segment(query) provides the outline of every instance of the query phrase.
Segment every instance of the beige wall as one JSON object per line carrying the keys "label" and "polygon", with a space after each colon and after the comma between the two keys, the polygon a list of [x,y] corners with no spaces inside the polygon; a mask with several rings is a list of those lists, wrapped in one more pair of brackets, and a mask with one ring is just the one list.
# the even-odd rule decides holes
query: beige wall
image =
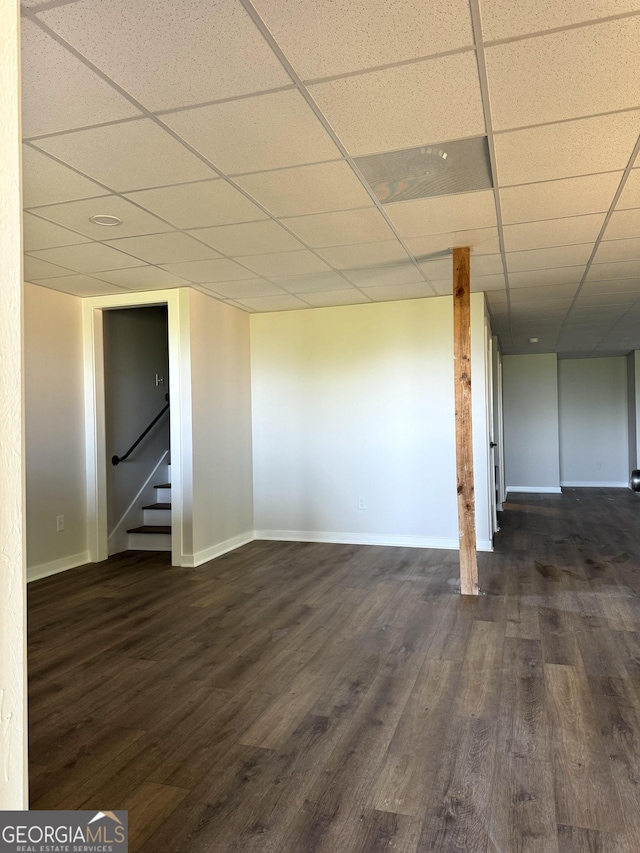
{"label": "beige wall", "polygon": [[193,558],[196,565],[253,537],[253,511],[249,315],[191,289],[189,294],[190,316],[193,470]]}
{"label": "beige wall", "polygon": [[[258,536],[445,547],[458,546],[454,427],[452,298],[440,298],[251,315],[254,434],[255,523]],[[481,547],[488,547],[487,466],[483,352],[484,330],[484,303],[482,294],[474,294],[472,312],[473,335],[474,441],[476,452],[476,486],[479,507],[477,533]],[[366,508],[358,509],[361,497]]]}
{"label": "beige wall", "polygon": [[[87,562],[86,503],[83,391],[82,325],[81,300],[77,297],[30,284],[25,284],[25,373],[27,516],[27,556],[30,578]],[[65,530],[56,532],[57,515],[64,515]]]}

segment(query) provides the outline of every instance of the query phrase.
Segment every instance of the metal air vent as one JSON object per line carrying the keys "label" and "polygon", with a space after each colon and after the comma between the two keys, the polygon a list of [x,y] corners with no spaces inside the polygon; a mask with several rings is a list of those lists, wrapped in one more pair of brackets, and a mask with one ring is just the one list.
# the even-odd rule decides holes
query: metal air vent
{"label": "metal air vent", "polygon": [[426,145],[413,148],[355,158],[355,162],[378,199],[383,204],[401,201],[469,192],[493,187],[487,140],[486,136],[469,139]]}

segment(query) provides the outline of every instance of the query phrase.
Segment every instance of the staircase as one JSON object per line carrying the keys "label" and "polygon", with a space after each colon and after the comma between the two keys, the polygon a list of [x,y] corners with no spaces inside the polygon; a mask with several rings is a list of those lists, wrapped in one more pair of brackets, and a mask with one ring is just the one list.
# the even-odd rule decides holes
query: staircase
{"label": "staircase", "polygon": [[[128,550],[160,551],[171,551],[171,482],[154,485],[156,502],[143,507],[143,525],[128,530]],[[169,480],[171,479],[171,466],[167,468]]]}

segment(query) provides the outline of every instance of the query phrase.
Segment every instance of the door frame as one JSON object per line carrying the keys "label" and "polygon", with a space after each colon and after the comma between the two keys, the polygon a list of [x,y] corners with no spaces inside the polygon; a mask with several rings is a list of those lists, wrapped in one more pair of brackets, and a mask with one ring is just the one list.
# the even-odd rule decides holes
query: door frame
{"label": "door frame", "polygon": [[189,308],[189,292],[187,288],[179,288],[83,298],[83,324],[87,519],[88,549],[91,562],[99,562],[108,558],[106,429],[105,414],[105,367],[103,341],[103,312],[111,309],[166,305],[168,313],[169,378],[171,393],[170,439],[171,449],[172,499],[171,523],[172,527],[172,566],[187,565],[185,521],[192,517],[192,455]]}

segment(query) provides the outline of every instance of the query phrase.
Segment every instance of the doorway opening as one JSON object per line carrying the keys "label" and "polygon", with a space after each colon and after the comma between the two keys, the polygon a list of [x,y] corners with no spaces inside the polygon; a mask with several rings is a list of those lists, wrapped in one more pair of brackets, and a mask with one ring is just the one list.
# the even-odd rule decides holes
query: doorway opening
{"label": "doorway opening", "polygon": [[[185,547],[185,519],[190,519],[192,502],[190,422],[191,412],[189,324],[189,303],[186,288],[86,298],[83,302],[83,322],[85,381],[85,426],[89,557],[92,562],[104,560],[111,554],[129,548],[128,529],[146,525],[156,525],[159,517],[154,508],[146,519],[143,508],[156,503],[169,504],[160,515],[169,520],[167,537],[158,548],[146,539],[145,550],[171,550],[171,565],[180,566],[187,564],[189,549]],[[166,404],[164,397],[170,390],[170,408],[124,461],[119,461]],[[133,352],[141,358],[142,370],[126,364]],[[171,492],[155,491],[154,486],[167,486],[170,474]],[[132,407],[144,407],[144,412],[132,413]],[[113,456],[119,457],[118,465],[111,464]],[[155,352],[148,358],[147,346]],[[144,422],[153,405],[153,414]],[[119,378],[114,368],[121,369]]]}
{"label": "doorway opening", "polygon": [[166,305],[114,309],[103,312],[103,326],[105,385],[105,437],[107,484],[107,527],[109,556],[127,550],[171,551],[170,422],[168,310]]}

